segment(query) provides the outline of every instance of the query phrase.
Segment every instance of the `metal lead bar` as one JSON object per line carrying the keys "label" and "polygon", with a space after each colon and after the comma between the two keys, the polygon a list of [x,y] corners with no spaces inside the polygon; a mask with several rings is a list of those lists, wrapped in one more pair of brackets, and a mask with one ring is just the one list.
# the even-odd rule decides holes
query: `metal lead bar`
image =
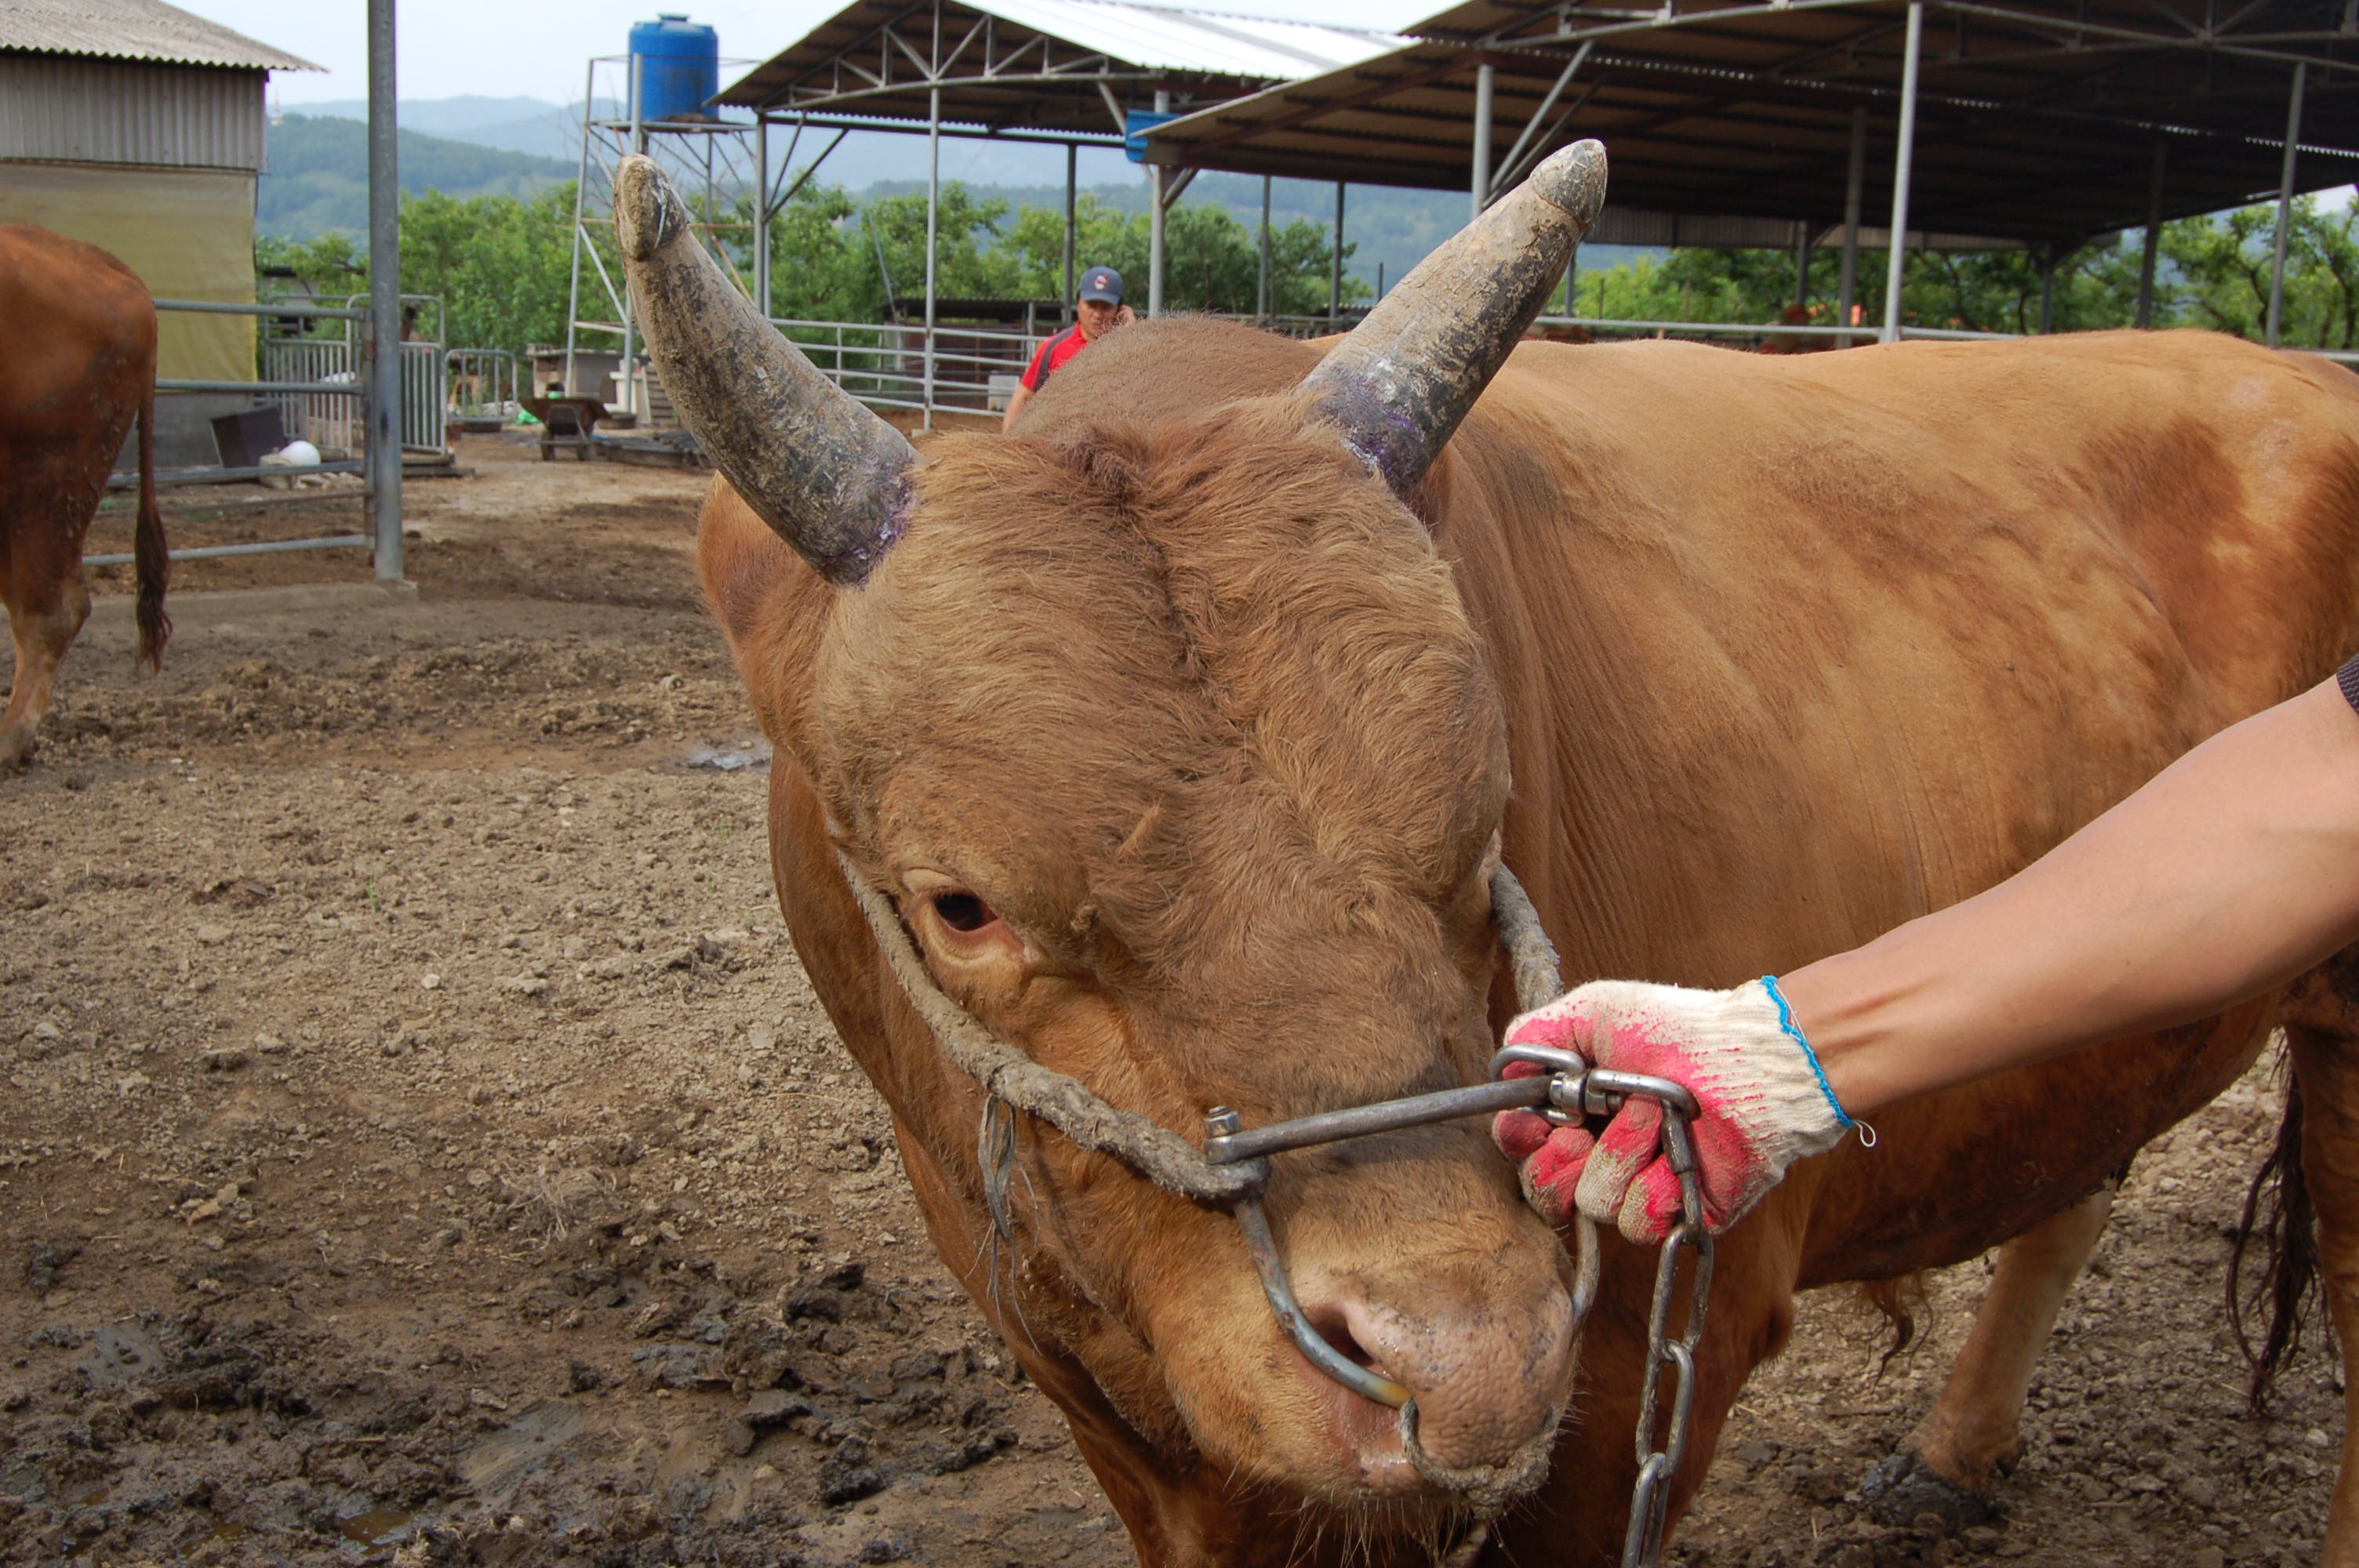
{"label": "metal lead bar", "polygon": [[1227,1164],[1291,1150],[1440,1121],[1549,1103],[1550,1077],[1536,1075],[1336,1110],[1207,1139],[1204,1156],[1210,1164]]}

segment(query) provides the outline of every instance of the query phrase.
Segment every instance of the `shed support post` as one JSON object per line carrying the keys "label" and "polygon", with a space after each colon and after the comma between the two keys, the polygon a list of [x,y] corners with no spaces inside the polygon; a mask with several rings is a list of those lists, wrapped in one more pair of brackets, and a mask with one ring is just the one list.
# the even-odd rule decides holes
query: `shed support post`
{"label": "shed support post", "polygon": [[1336,187],[1336,201],[1331,268],[1330,326],[1339,325],[1342,301],[1342,278],[1343,250],[1343,230],[1345,212],[1345,182],[1338,181]]}
{"label": "shed support post", "polygon": [[376,581],[399,583],[405,577],[402,511],[401,373],[395,0],[367,0],[368,81],[370,356],[367,408],[367,465],[371,488],[369,505]]}
{"label": "shed support post", "polygon": [[2053,331],[2056,275],[2059,257],[2053,244],[2041,247],[2037,255],[2041,281],[2041,295],[2038,330],[2039,335],[2048,335]]}
{"label": "shed support post", "polygon": [[1923,27],[1923,0],[1912,0],[1908,9],[1902,88],[1896,155],[1883,341],[1897,342],[1901,337],[1903,276],[1908,218],[1909,191]]}
{"label": "shed support post", "polygon": [[1490,196],[1495,84],[1495,66],[1484,61],[1477,70],[1473,130],[1470,221],[1480,217],[1489,203]]}
{"label": "shed support post", "polygon": [[927,211],[924,316],[922,427],[930,430],[933,427],[936,366],[936,346],[935,342],[939,193],[940,87],[929,88],[929,177]]}
{"label": "shed support post", "polygon": [[1077,145],[1069,143],[1067,146],[1064,221],[1062,315],[1064,324],[1071,325],[1076,307],[1077,281],[1076,260]]}
{"label": "shed support post", "polygon": [[[622,281],[622,342],[616,388],[623,409],[635,417],[639,412],[635,395],[636,379],[632,370],[636,350],[636,326],[633,301],[628,280]],[[647,144],[642,116],[643,55],[634,52],[628,58],[628,87],[629,140],[633,152],[645,157]],[[585,116],[592,111],[585,105]]]}
{"label": "shed support post", "polygon": [[[1847,328],[1853,325],[1857,296],[1859,234],[1863,211],[1868,114],[1864,108],[1854,108],[1851,120],[1851,135],[1845,202],[1844,232],[1839,287],[1839,325]],[[1837,347],[1849,348],[1855,341],[1848,334],[1836,339]]]}
{"label": "shed support post", "polygon": [[769,264],[771,208],[768,172],[768,119],[766,114],[757,114],[756,124],[756,176],[754,185],[756,230],[753,255],[756,297],[758,311],[766,320],[771,315]]}
{"label": "shed support post", "polygon": [[1563,313],[1567,318],[1575,318],[1578,313],[1578,246],[1568,259],[1565,278],[1565,302]]}
{"label": "shed support post", "polygon": [[1259,267],[1256,316],[1261,324],[1266,325],[1273,310],[1272,287],[1271,229],[1272,178],[1266,175],[1263,183],[1259,235]]}
{"label": "shed support post", "polygon": [[2266,326],[2266,343],[2273,348],[2278,345],[2281,331],[2284,274],[2287,257],[2298,146],[2306,82],[2306,63],[2297,64],[2293,76],[2283,154]]}
{"label": "shed support post", "polygon": [[1810,297],[1810,272],[1813,247],[1811,229],[1806,221],[1800,225],[1796,249],[1796,307],[1807,312]]}
{"label": "shed support post", "polygon": [[[576,187],[564,362],[561,395],[575,395],[575,360],[577,350],[582,250],[586,241],[583,229],[592,130],[585,123]],[[594,103],[596,63],[593,59],[588,68],[588,81],[585,86],[584,105]],[[535,393],[548,390],[535,387]]]}
{"label": "shed support post", "polygon": [[[1147,313],[1150,318],[1160,317],[1163,308],[1166,271],[1166,211],[1164,197],[1166,176],[1162,165],[1149,164],[1150,210],[1148,300]],[[1169,91],[1158,91],[1154,96],[1154,108],[1158,114],[1169,113]]]}
{"label": "shed support post", "polygon": [[2155,145],[2146,232],[2143,240],[2139,284],[2134,325],[2140,330],[2150,328],[2158,267],[2159,232],[2161,228],[2168,150],[2168,143],[2158,142]]}

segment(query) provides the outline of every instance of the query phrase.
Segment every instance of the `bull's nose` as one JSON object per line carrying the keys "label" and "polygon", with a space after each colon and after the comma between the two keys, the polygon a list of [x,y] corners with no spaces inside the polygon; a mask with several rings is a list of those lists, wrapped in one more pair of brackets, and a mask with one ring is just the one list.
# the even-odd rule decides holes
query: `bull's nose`
{"label": "bull's nose", "polygon": [[[1569,1388],[1573,1325],[1570,1296],[1551,1281],[1541,1292],[1510,1306],[1472,1299],[1405,1306],[1371,1293],[1346,1291],[1320,1303],[1309,1314],[1338,1348],[1408,1387],[1416,1399],[1418,1441],[1431,1469],[1471,1476],[1527,1471],[1547,1448]],[[1391,1416],[1371,1405],[1364,1416]],[[1347,1430],[1367,1427],[1369,1422],[1348,1421]]]}

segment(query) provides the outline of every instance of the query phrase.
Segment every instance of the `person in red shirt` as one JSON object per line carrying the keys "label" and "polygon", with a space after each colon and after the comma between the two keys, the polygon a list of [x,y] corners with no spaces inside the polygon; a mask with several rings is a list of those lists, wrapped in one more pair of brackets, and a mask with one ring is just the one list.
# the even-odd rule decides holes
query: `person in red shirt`
{"label": "person in red shirt", "polygon": [[1113,268],[1099,266],[1085,271],[1078,294],[1074,324],[1047,340],[1037,351],[1009,399],[1003,424],[1006,428],[1054,373],[1085,347],[1134,319],[1134,313],[1123,304],[1124,280]]}

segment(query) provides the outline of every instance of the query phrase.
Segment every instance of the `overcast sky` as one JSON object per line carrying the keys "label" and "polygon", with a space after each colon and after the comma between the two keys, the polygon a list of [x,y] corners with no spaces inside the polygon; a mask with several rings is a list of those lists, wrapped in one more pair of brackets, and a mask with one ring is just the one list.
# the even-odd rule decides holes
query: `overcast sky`
{"label": "overcast sky", "polygon": [[[565,103],[580,99],[590,57],[625,53],[629,27],[666,10],[680,10],[717,29],[723,59],[763,59],[788,46],[846,4],[848,0],[777,0],[760,5],[724,0],[398,0],[397,90],[404,99],[440,99],[462,95],[526,96]],[[353,0],[177,0],[185,8],[325,68],[321,71],[274,73],[271,89],[283,105],[366,96],[365,4]],[[1444,0],[1249,0],[1232,8],[1251,14],[1382,27],[1399,27],[1440,9]],[[723,66],[724,83],[737,73]]]}

